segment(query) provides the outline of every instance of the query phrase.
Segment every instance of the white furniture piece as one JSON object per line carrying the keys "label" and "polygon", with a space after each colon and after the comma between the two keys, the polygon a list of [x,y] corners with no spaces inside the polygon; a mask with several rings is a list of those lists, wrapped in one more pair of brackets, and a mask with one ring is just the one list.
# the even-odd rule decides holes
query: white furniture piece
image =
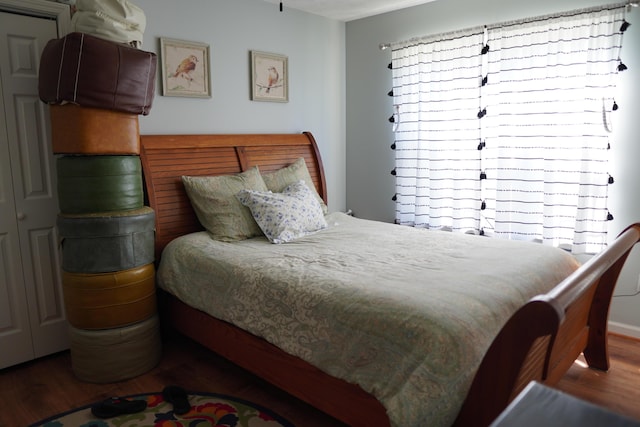
{"label": "white furniture piece", "polygon": [[[68,6],[41,0],[0,0],[0,93],[2,97],[0,104],[0,229],[0,363],[2,368],[60,351],[68,348],[67,326],[62,295],[60,259],[55,225],[58,208],[56,192],[55,164],[49,141],[49,108],[38,98],[38,69],[40,53],[47,41],[64,33],[69,26],[69,13]],[[47,18],[31,16],[36,14]]]}
{"label": "white furniture piece", "polygon": [[640,427],[640,422],[618,414],[560,391],[554,389],[533,380],[511,403],[491,425],[491,427],[506,427],[510,426],[529,427],[599,427],[603,426],[614,427]]}

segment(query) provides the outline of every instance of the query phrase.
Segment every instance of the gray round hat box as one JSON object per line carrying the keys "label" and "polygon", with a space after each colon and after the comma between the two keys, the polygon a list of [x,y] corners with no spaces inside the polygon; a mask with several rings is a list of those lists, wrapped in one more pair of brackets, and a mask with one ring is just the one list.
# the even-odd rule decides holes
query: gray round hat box
{"label": "gray round hat box", "polygon": [[108,213],[86,214],[59,214],[57,221],[58,232],[61,238],[62,266],[65,271],[80,273],[95,273],[110,272],[128,269],[151,263],[154,259],[155,214],[153,209],[149,207],[138,209]]}

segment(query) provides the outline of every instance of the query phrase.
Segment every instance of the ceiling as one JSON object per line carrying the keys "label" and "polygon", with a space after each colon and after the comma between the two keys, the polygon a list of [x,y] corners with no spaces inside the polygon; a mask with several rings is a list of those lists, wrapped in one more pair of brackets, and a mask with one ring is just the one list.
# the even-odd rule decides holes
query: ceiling
{"label": "ceiling", "polygon": [[[435,0],[282,0],[283,8],[290,8],[295,9],[341,21],[349,21],[392,11],[430,2]],[[263,0],[278,6],[280,0]]]}

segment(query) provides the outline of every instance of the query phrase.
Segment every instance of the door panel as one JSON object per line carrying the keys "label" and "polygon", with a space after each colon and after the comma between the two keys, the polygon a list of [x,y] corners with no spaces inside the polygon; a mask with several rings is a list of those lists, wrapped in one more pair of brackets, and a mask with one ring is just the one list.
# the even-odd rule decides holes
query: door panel
{"label": "door panel", "polygon": [[[33,347],[31,339],[28,311],[26,303],[26,296],[19,257],[19,246],[17,240],[17,230],[8,229],[3,226],[0,235],[0,254],[1,258],[0,269],[0,343],[2,347],[0,354],[0,368],[16,364],[34,357]],[[1,223],[6,218],[3,213]],[[3,160],[2,165],[3,172],[5,167]]]}
{"label": "door panel", "polygon": [[47,122],[45,106],[37,97],[29,96],[17,96],[15,100],[15,108],[19,146],[19,161],[22,172],[21,185],[14,190],[20,191],[20,196],[27,204],[41,200],[50,200],[54,195],[52,190],[51,169],[48,142],[46,135],[39,135],[39,130],[37,126],[33,126],[29,124],[43,124]]}
{"label": "door panel", "polygon": [[[0,13],[0,84],[2,100],[0,119],[3,123],[0,133],[0,165],[2,169],[0,176],[0,235],[2,239],[2,266],[0,270],[0,310],[4,312],[0,317],[0,367],[41,356],[68,348],[67,327],[63,304],[57,232],[55,226],[58,210],[55,165],[49,138],[50,130],[48,107],[38,98],[38,71],[40,54],[47,41],[58,36],[55,20],[5,13]],[[27,356],[24,349],[25,345],[21,340],[28,341],[31,355]]]}
{"label": "door panel", "polygon": [[[1,257],[0,270],[0,341],[3,349],[0,353],[0,368],[33,358],[34,355],[30,332],[28,307],[26,301],[26,293],[20,257],[20,249],[13,184],[11,158],[10,154],[6,119],[7,115],[4,105],[4,76],[7,72],[5,64],[6,53],[3,42],[0,48],[0,94],[3,102],[0,102],[0,119],[2,123],[0,130],[0,253]],[[0,26],[3,30],[0,39],[4,41],[5,33],[5,21],[0,13]]]}

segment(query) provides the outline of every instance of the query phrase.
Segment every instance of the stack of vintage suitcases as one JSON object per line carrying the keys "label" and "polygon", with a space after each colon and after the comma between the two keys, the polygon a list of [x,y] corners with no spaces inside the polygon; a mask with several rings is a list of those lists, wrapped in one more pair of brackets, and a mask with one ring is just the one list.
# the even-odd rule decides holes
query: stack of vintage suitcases
{"label": "stack of vintage suitcases", "polygon": [[74,32],[60,39],[50,40],[40,58],[39,96],[50,108],[53,153],[58,154],[57,167],[59,208],[58,229],[61,240],[64,298],[70,329],[70,344],[73,371],[80,380],[99,383],[115,382],[147,372],[159,362],[161,347],[155,288],[154,245],[155,213],[144,201],[140,152],[138,116],[149,114],[155,91],[156,55],[130,46],[84,33]]}

